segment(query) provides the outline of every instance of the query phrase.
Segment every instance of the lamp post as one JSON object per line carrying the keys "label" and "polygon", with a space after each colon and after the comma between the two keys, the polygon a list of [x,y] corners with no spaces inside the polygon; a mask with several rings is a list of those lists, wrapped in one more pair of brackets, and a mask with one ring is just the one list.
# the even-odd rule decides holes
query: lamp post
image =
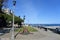
{"label": "lamp post", "polygon": [[[24,22],[25,22],[25,14],[23,18]],[[25,25],[25,23],[23,24]]]}
{"label": "lamp post", "polygon": [[[11,40],[14,40],[14,10],[13,13],[13,20],[12,31],[12,35]],[[15,10],[16,0],[13,0],[13,5]]]}

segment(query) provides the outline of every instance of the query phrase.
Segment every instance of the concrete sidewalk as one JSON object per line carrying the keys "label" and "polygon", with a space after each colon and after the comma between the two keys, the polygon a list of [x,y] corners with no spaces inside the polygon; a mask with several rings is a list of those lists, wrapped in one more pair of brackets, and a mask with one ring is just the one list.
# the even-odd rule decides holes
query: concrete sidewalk
{"label": "concrete sidewalk", "polygon": [[49,31],[44,31],[44,29],[42,29],[34,28],[38,30],[38,32],[34,32],[33,34],[25,35],[18,34],[16,38],[16,40],[60,40],[60,35],[54,33],[48,30]]}
{"label": "concrete sidewalk", "polygon": [[[52,32],[48,30],[49,31],[44,31],[44,29],[34,28],[38,30],[38,32],[34,32],[30,34],[26,35],[23,35],[19,33],[16,38],[15,40],[60,40],[60,35]],[[4,38],[3,36],[1,40],[10,40],[11,36],[11,34],[9,33],[4,35],[3,34]]]}

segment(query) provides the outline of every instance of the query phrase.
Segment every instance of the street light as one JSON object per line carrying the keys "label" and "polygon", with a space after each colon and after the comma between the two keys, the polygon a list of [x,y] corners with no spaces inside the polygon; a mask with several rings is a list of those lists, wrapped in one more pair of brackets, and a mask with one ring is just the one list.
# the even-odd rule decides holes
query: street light
{"label": "street light", "polygon": [[[25,22],[25,14],[23,18],[24,22]],[[25,25],[25,23],[23,24]]]}
{"label": "street light", "polygon": [[[12,35],[11,40],[14,40],[14,10],[13,13],[13,20],[12,31]],[[13,0],[13,5],[15,10],[16,0]]]}
{"label": "street light", "polygon": [[23,20],[25,20],[25,16],[24,14]]}

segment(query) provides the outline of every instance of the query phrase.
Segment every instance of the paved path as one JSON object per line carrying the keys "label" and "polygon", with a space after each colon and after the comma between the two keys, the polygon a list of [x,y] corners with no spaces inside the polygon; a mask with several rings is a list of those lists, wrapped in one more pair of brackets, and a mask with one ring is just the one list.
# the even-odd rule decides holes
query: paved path
{"label": "paved path", "polygon": [[16,40],[60,40],[60,35],[54,33],[48,30],[47,32],[42,29],[35,28],[39,31],[32,34],[26,35],[24,35],[18,34],[16,38]]}
{"label": "paved path", "polygon": [[[34,32],[30,34],[26,35],[18,34],[15,40],[60,40],[60,35],[52,32],[48,30],[47,32],[45,31],[43,30],[45,29],[42,29],[34,28],[38,30],[38,32]],[[11,34],[7,33],[9,34],[5,34],[4,37],[2,35],[3,39],[2,37],[3,40],[9,40],[8,37],[10,38],[11,36]],[[4,38],[5,36],[5,39]]]}

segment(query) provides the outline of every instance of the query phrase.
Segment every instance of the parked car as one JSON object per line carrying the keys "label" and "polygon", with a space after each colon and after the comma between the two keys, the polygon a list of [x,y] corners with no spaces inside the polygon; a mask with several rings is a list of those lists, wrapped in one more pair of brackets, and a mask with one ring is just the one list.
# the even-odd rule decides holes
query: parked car
{"label": "parked car", "polygon": [[56,28],[56,32],[59,33],[60,33],[60,28]]}

